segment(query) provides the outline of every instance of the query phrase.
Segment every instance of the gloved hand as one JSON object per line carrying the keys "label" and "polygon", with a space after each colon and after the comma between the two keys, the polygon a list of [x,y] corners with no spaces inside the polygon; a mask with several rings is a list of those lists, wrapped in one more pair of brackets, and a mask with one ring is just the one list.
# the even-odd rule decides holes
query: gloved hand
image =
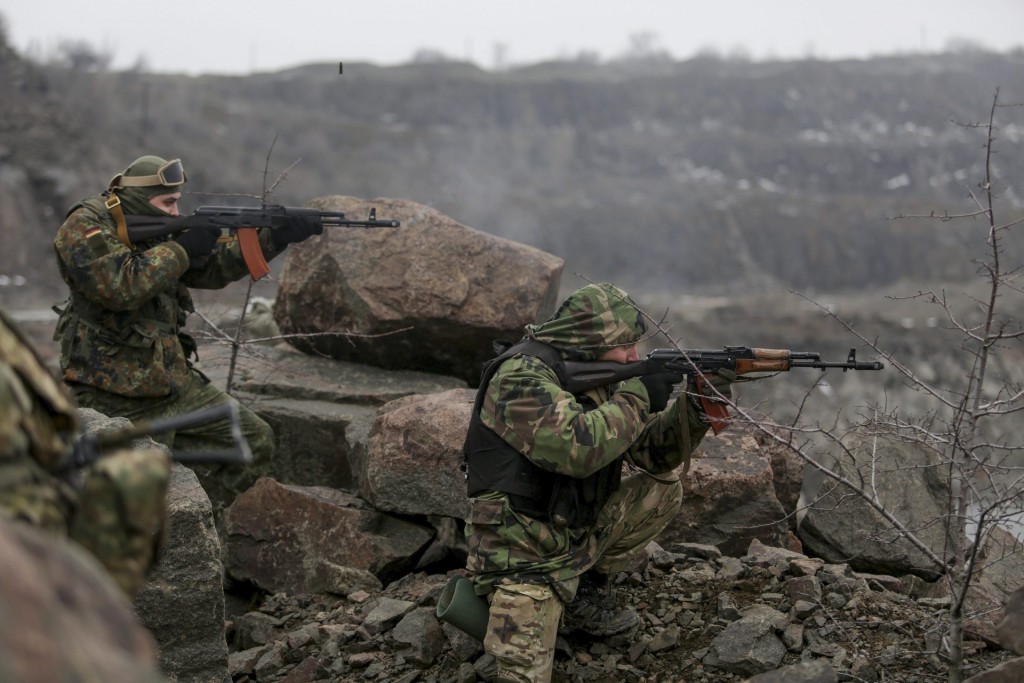
{"label": "gloved hand", "polygon": [[201,266],[215,249],[220,233],[220,229],[211,227],[195,227],[178,234],[174,239],[178,243],[185,249],[189,259],[189,267],[193,268]]}
{"label": "gloved hand", "polygon": [[284,249],[287,245],[303,241],[313,235],[320,235],[323,231],[322,221],[317,217],[298,215],[288,215],[286,221],[282,226],[273,228],[272,233],[272,240],[274,247],[278,250]]}
{"label": "gloved hand", "polygon": [[706,382],[711,387],[706,387],[702,393],[706,396],[713,399],[718,399],[716,391],[727,399],[731,400],[732,396],[731,385],[737,378],[736,373],[731,370],[725,368],[721,368],[715,373],[709,373],[704,375]]}
{"label": "gloved hand", "polygon": [[644,385],[648,392],[650,405],[650,413],[659,412],[665,409],[668,403],[674,385],[682,381],[684,376],[675,373],[667,372],[648,375],[641,375],[639,378]]}

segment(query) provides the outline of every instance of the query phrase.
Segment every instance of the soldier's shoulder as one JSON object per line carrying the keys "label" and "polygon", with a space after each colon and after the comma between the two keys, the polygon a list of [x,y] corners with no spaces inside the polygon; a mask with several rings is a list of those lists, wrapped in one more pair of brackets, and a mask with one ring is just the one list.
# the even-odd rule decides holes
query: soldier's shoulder
{"label": "soldier's shoulder", "polygon": [[553,397],[561,392],[559,380],[555,371],[538,358],[523,355],[513,357],[505,361],[495,374],[490,384],[489,389],[493,396],[519,399],[530,397],[544,404],[550,403]]}
{"label": "soldier's shoulder", "polygon": [[499,368],[496,374],[505,377],[526,376],[558,379],[555,370],[539,358],[531,355],[519,354],[505,360]]}
{"label": "soldier's shoulder", "polygon": [[5,381],[0,383],[7,385],[2,391],[13,394],[17,389],[11,383],[15,381],[22,387],[19,392],[29,391],[45,401],[54,416],[69,415],[76,410],[69,391],[45,364],[35,351],[33,346],[4,311],[0,311],[0,364],[10,369]]}
{"label": "soldier's shoulder", "polygon": [[62,230],[86,230],[98,228],[103,229],[115,229],[115,223],[110,213],[103,208],[101,203],[97,204],[96,198],[92,198],[76,204],[68,211],[61,227]]}

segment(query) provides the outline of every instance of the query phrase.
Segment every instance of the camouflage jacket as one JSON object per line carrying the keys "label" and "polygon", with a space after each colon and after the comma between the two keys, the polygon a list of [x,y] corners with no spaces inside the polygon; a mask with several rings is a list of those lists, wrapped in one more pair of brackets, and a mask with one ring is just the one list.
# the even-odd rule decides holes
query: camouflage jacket
{"label": "camouflage jacket", "polygon": [[[538,358],[519,354],[504,361],[488,384],[480,413],[481,421],[531,462],[545,470],[577,478],[588,476],[624,455],[627,465],[654,474],[670,471],[687,460],[707,429],[694,403],[685,398],[675,400],[662,412],[649,415],[649,397],[643,383],[637,378],[587,392],[587,405],[561,388],[556,372]],[[525,583],[546,582],[556,586],[579,575],[594,563],[593,544],[585,533],[533,519],[512,509],[505,494],[492,491],[471,499],[466,531],[469,548],[468,568],[480,593],[502,579]],[[528,337],[557,346],[564,356],[576,360],[593,360],[604,348],[637,341],[644,329],[630,298],[614,288],[621,300],[601,294],[609,285],[589,285],[571,296],[547,324],[528,327]]]}
{"label": "camouflage jacket", "polygon": [[50,475],[63,461],[70,449],[71,442],[78,425],[78,413],[67,389],[48,370],[6,316],[0,313],[0,513],[55,531],[63,531],[69,504],[68,495]]}
{"label": "camouflage jacket", "polygon": [[[59,270],[71,293],[63,308],[54,337],[61,345],[61,366],[65,380],[130,397],[160,397],[175,393],[190,371],[189,357],[195,350],[194,340],[182,331],[188,314],[195,309],[188,288],[220,289],[248,274],[237,241],[220,244],[203,267],[190,270],[187,252],[173,240],[156,241],[130,248],[117,239],[115,223],[99,195],[77,204],[59,230],[54,243]],[[268,231],[261,231],[260,244],[267,259],[281,253],[272,246]]]}

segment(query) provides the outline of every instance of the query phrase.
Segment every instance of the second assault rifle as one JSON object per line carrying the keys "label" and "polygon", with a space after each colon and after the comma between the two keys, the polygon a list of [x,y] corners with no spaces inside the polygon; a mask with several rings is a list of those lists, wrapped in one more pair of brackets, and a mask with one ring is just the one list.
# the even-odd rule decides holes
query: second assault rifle
{"label": "second assault rifle", "polygon": [[227,402],[164,419],[148,421],[138,421],[128,428],[101,433],[91,432],[83,434],[75,443],[71,455],[56,474],[74,483],[79,469],[89,465],[101,457],[104,452],[120,448],[129,448],[136,439],[154,434],[179,430],[225,419],[229,421],[234,449],[221,452],[188,452],[174,451],[171,455],[172,460],[185,464],[215,463],[245,465],[253,461],[250,448],[241,431],[237,404]]}
{"label": "second assault rifle", "polygon": [[225,229],[237,236],[243,258],[254,281],[264,277],[270,270],[258,242],[257,229],[281,227],[290,217],[302,216],[319,221],[323,227],[374,228],[386,227],[393,228],[401,227],[398,220],[376,219],[376,208],[371,208],[367,221],[348,220],[344,213],[278,205],[269,205],[262,207],[201,206],[188,216],[176,217],[125,215],[127,234],[129,245],[167,236],[196,227]]}
{"label": "second assault rifle", "polygon": [[738,376],[789,371],[794,368],[802,368],[856,370],[881,370],[885,366],[879,361],[857,361],[855,349],[850,350],[846,361],[823,361],[819,352],[801,352],[782,349],[768,349],[739,346],[727,346],[720,350],[694,349],[655,349],[643,360],[625,364],[614,362],[565,362],[565,389],[574,394],[629,378],[666,372],[692,376],[704,411],[716,434],[727,428],[728,409],[726,404],[714,398],[713,393],[706,390],[708,382],[706,377],[724,369]]}

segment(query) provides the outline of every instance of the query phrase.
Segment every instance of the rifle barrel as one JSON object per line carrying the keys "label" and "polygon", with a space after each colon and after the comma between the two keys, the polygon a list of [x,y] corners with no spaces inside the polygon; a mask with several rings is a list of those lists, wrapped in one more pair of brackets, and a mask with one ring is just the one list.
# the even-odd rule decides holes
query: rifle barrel
{"label": "rifle barrel", "polygon": [[102,451],[130,445],[135,439],[153,434],[178,430],[224,419],[229,421],[234,449],[229,451],[204,453],[174,451],[170,454],[173,460],[185,463],[219,463],[246,464],[252,461],[251,450],[241,430],[238,406],[232,401],[159,420],[140,421],[129,428],[114,432],[85,434],[80,437],[73,454],[59,471],[64,472],[90,464]]}
{"label": "rifle barrel", "polygon": [[323,227],[341,227],[384,228],[395,228],[400,227],[400,222],[396,220],[378,220],[354,221],[325,217],[322,221]]}
{"label": "rifle barrel", "polygon": [[845,370],[867,370],[874,371],[884,369],[884,364],[877,361],[831,361],[811,360],[807,361],[795,360],[790,364],[794,367],[802,367],[826,369],[829,368],[839,368]]}

